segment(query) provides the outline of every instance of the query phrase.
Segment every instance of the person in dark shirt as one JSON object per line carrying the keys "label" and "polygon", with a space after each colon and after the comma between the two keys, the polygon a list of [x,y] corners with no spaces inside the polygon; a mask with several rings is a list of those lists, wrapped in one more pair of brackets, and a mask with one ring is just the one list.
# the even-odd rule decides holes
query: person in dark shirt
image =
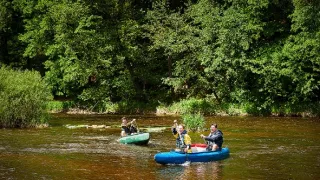
{"label": "person in dark shirt", "polygon": [[126,117],[124,117],[122,118],[121,131],[121,137],[123,137],[137,132],[137,128],[135,127],[133,123],[137,120],[135,119],[131,120],[133,121],[127,122],[127,121]]}
{"label": "person in dark shirt", "polygon": [[202,133],[200,136],[207,141],[207,149],[208,151],[212,151],[221,150],[223,142],[223,133],[218,129],[216,128],[218,127],[217,124],[212,124],[210,128],[211,131],[209,135],[208,136],[204,136]]}

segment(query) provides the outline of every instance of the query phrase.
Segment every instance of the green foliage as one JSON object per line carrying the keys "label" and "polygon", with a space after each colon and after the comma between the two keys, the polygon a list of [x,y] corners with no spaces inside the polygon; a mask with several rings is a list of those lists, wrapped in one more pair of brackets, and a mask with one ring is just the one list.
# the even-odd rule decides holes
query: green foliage
{"label": "green foliage", "polygon": [[105,102],[102,107],[97,111],[100,112],[104,112],[110,114],[115,114],[120,112],[119,104],[114,103],[110,102]]}
{"label": "green foliage", "polygon": [[41,65],[37,64],[40,62],[27,61],[27,59],[23,58],[23,53],[25,46],[18,38],[18,34],[23,33],[23,19],[20,12],[17,9],[14,2],[10,0],[1,0],[0,3],[0,60],[0,64],[2,63],[9,66],[28,68],[32,67],[36,69],[40,70]]}
{"label": "green foliage", "polygon": [[[53,94],[77,98],[92,107],[99,101],[99,107],[102,101],[128,101],[132,100],[141,101],[149,101],[149,94],[154,93],[150,89],[157,87],[161,82],[161,77],[163,64],[151,60],[152,54],[148,53],[144,43],[141,25],[141,15],[145,12],[141,11],[150,5],[149,4],[119,1],[97,2],[93,4],[89,1],[50,1],[44,2],[39,2],[27,3],[30,9],[20,5],[20,8],[25,12],[26,32],[20,36],[20,39],[27,44],[24,56],[31,58],[45,57],[44,65],[47,69],[45,79],[49,84],[53,86]],[[35,16],[27,16],[31,13],[35,14]],[[32,10],[26,12],[27,9]]]}
{"label": "green foliage", "polygon": [[304,103],[296,104],[284,103],[284,104],[272,106],[272,114],[280,116],[294,116],[319,117],[320,113],[320,104],[318,103]]}
{"label": "green foliage", "polygon": [[200,112],[198,113],[207,114],[214,114],[216,113],[215,104],[212,102],[206,100],[200,99],[190,98],[192,99],[188,99],[182,100],[180,102],[172,104],[169,108],[170,113],[171,112],[174,112],[180,114],[194,114]]}
{"label": "green foliage", "polygon": [[146,112],[154,112],[155,110],[156,105],[151,103],[148,104],[139,102],[129,101],[122,101],[118,103],[119,109],[119,111],[117,112],[122,113],[128,114],[134,113],[132,114],[138,113],[138,114]]}
{"label": "green foliage", "polygon": [[47,115],[45,111],[46,103],[51,97],[49,88],[44,82],[38,72],[32,71],[15,71],[5,67],[0,67],[0,100],[1,104],[0,111],[0,127],[33,127],[38,126],[45,125],[47,121]]}
{"label": "green foliage", "polygon": [[217,109],[217,114],[221,113],[219,114],[223,115],[226,114],[232,116],[237,116],[246,115],[247,113],[246,109],[247,110],[245,106],[241,104],[231,103],[223,103],[225,104],[221,104],[221,107],[220,105],[218,111]]}
{"label": "green foliage", "polygon": [[182,115],[183,122],[186,127],[186,129],[194,132],[197,131],[202,131],[204,127],[205,123],[205,121],[204,116],[200,113],[191,114],[187,113]]}
{"label": "green foliage", "polygon": [[100,31],[100,25],[102,24],[101,17],[90,14],[90,10],[84,4],[79,2],[55,1],[49,1],[45,3],[41,2],[32,5],[32,10],[36,17],[26,18],[26,32],[20,36],[21,40],[28,44],[24,54],[25,56],[30,58],[47,57],[45,62],[43,62],[45,66],[48,70],[45,77],[46,81],[53,86],[53,94],[61,94],[74,97],[80,93],[82,88],[88,84],[88,79],[92,76],[98,75],[98,69],[109,68],[111,63],[109,53],[112,47],[109,42],[105,41],[111,36],[106,32]]}
{"label": "green foliage", "polygon": [[156,104],[150,103],[143,103],[135,101],[121,101],[114,103],[110,101],[106,101],[102,103],[99,103],[94,109],[97,111],[102,113],[117,114],[140,114],[145,113],[154,112],[156,108]]}
{"label": "green foliage", "polygon": [[43,1],[3,0],[0,4],[0,63],[22,68],[38,70],[52,89],[53,94],[72,98],[83,109],[104,112],[134,112],[146,107],[156,107],[159,103],[168,104],[175,102],[168,110],[172,112],[184,113],[189,112],[193,113],[198,112],[209,114],[224,113],[236,115],[246,113],[258,115],[279,112],[294,112],[300,109],[310,112],[315,112],[313,106],[298,106],[302,104],[318,104],[320,100],[320,44],[320,19],[319,15],[320,5],[319,1],[292,0],[271,1],[267,0],[227,0],[169,1],[165,0],[149,1],[84,1],[47,0]]}
{"label": "green foliage", "polygon": [[55,112],[60,112],[65,111],[69,109],[74,107],[74,102],[70,101],[49,101],[46,106],[46,110],[48,111]]}
{"label": "green foliage", "polygon": [[320,5],[319,1],[313,1],[307,2],[299,0],[294,0],[295,10],[291,16],[293,21],[292,30],[293,34],[289,38],[284,46],[282,54],[284,56],[282,64],[285,68],[282,70],[282,74],[288,76],[292,79],[292,83],[295,85],[293,91],[293,95],[290,102],[297,104],[303,102],[313,102],[316,98],[319,103],[320,83],[320,44],[318,43],[320,39],[320,14],[318,13],[320,10]]}

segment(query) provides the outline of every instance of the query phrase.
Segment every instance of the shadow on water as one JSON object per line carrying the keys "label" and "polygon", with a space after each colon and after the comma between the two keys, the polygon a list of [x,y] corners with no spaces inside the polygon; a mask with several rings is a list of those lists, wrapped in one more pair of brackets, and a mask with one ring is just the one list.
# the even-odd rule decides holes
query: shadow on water
{"label": "shadow on water", "polygon": [[[291,118],[217,117],[206,117],[208,127],[213,122],[217,123],[225,136],[224,146],[228,146],[230,150],[230,158],[218,162],[202,163],[192,163],[180,165],[170,165],[164,166],[156,163],[153,158],[155,154],[159,152],[170,151],[175,145],[175,141],[170,131],[170,127],[174,119],[179,118],[168,116],[129,116],[130,119],[136,118],[140,129],[150,132],[151,138],[148,145],[144,146],[127,145],[118,143],[120,132],[120,122],[121,116],[97,115],[78,115],[56,114],[50,122],[50,127],[42,129],[0,129],[0,179],[139,179],[320,179],[318,171],[320,167],[320,123],[319,119]],[[193,143],[203,143],[203,140],[199,137],[200,133],[209,134],[208,132],[190,133]],[[68,129],[66,125],[76,126],[87,125],[91,127],[105,125],[107,128],[82,128]]]}

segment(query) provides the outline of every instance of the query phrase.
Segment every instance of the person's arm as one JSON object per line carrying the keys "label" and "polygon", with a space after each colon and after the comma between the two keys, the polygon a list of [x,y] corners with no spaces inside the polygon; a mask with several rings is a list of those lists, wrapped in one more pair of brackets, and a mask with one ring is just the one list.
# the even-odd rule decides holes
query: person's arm
{"label": "person's arm", "polygon": [[174,137],[177,138],[179,137],[179,135],[177,131],[176,132],[176,128],[173,128],[172,132]]}
{"label": "person's arm", "polygon": [[205,140],[209,141],[214,142],[222,137],[222,134],[218,131],[215,135],[209,136],[204,137]]}
{"label": "person's arm", "polygon": [[177,138],[179,135],[176,128],[177,128],[177,122],[178,121],[174,120],[174,124],[171,129],[174,137]]}
{"label": "person's arm", "polygon": [[187,134],[185,134],[184,137],[184,142],[190,149],[191,145],[191,139],[189,135]]}
{"label": "person's arm", "polygon": [[184,137],[184,142],[187,147],[185,148],[185,152],[187,152],[190,148],[191,150],[191,139],[189,135],[187,134],[185,134]]}
{"label": "person's arm", "polygon": [[127,127],[129,127],[133,125],[133,124],[136,120],[137,119],[133,119],[133,120],[127,123]]}

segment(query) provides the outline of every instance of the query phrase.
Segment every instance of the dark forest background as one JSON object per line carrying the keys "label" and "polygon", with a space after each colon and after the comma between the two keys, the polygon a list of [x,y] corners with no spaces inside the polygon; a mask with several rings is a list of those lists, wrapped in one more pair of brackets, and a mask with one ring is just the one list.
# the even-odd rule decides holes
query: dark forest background
{"label": "dark forest background", "polygon": [[70,100],[87,109],[105,111],[113,105],[124,106],[136,105],[143,108],[152,107],[167,106],[190,99],[204,101],[219,107],[237,105],[249,112],[269,113],[276,112],[286,113],[299,112],[319,112],[320,98],[320,0],[94,0],[0,0],[0,66],[7,66],[13,69],[38,71],[50,87],[56,100]]}

